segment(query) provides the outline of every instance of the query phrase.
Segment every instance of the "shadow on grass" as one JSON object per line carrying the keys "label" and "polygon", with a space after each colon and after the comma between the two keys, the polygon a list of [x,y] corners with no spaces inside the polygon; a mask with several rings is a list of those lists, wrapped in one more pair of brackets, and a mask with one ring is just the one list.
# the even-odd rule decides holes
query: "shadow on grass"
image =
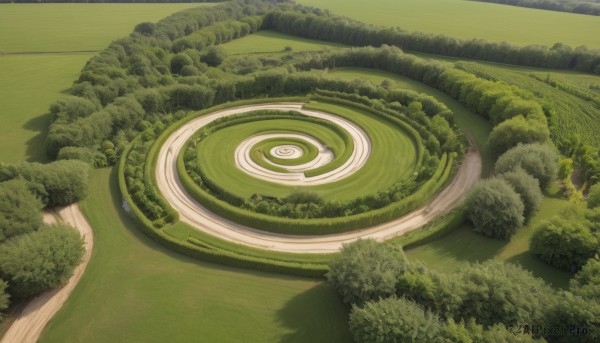
{"label": "shadow on grass", "polygon": [[[350,307],[342,303],[340,298],[328,284],[323,283],[304,292],[296,296],[286,303],[284,307],[277,312],[278,319],[283,326],[292,331],[284,335],[279,341],[283,343],[302,342],[352,342],[348,328],[348,316]],[[315,315],[314,311],[320,311],[319,315]]]}
{"label": "shadow on grass", "polygon": [[38,162],[45,163],[50,161],[46,153],[45,142],[49,130],[50,120],[50,114],[47,113],[42,115],[32,118],[23,125],[23,128],[29,131],[33,131],[37,133],[34,137],[30,138],[26,143],[27,162]]}
{"label": "shadow on grass", "polygon": [[549,265],[537,259],[534,255],[527,251],[511,257],[505,261],[520,265],[524,268],[532,272],[535,277],[541,278],[554,287],[554,288],[567,289],[569,285],[569,281],[572,276],[572,274]]}

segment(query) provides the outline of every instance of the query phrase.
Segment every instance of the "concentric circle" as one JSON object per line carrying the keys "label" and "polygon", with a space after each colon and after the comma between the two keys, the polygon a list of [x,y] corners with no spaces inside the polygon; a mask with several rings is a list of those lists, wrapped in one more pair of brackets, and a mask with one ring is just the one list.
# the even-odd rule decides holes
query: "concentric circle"
{"label": "concentric circle", "polygon": [[295,145],[288,144],[288,145],[275,146],[270,150],[270,154],[276,157],[289,160],[292,159],[297,159],[303,156],[304,152],[299,146]]}

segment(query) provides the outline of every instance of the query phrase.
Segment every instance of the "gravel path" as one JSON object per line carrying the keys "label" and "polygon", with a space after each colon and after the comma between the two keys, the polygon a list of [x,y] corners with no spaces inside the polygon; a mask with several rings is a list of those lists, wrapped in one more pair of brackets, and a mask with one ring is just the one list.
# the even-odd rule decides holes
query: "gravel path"
{"label": "gravel path", "polygon": [[90,259],[93,245],[93,236],[91,227],[81,212],[77,204],[72,205],[56,210],[56,212],[46,212],[44,215],[44,221],[47,225],[56,223],[56,213],[63,222],[72,226],[78,230],[84,240],[85,253],[81,263],[74,271],[73,275],[63,287],[46,292],[32,299],[22,311],[2,338],[1,343],[29,343],[37,342],[44,328],[49,321],[62,306],[79,281]]}
{"label": "gravel path", "polygon": [[[171,135],[159,152],[156,177],[159,189],[166,199],[180,214],[181,220],[202,231],[226,240],[255,247],[272,250],[296,253],[325,253],[338,251],[344,244],[363,238],[370,238],[381,241],[397,236],[422,226],[434,218],[449,211],[457,205],[481,176],[482,162],[479,153],[472,148],[467,154],[453,181],[427,205],[393,221],[361,230],[341,234],[312,236],[284,235],[257,230],[225,219],[209,211],[193,199],[185,190],[180,181],[176,167],[177,156],[188,138],[200,128],[214,119],[233,114],[263,109],[298,110],[302,105],[301,103],[291,104],[280,104],[256,105],[216,112],[189,122]],[[364,151],[369,151],[370,147],[359,147]],[[349,171],[358,166],[350,166]],[[358,140],[355,144],[362,144]]]}

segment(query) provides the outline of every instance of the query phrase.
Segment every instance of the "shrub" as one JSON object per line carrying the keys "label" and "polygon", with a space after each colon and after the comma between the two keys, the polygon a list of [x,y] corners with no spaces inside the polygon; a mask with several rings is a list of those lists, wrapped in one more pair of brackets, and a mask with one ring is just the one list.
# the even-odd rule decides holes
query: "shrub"
{"label": "shrub", "polygon": [[555,180],[557,172],[557,154],[550,146],[542,144],[528,144],[524,145],[519,145],[509,150],[498,158],[495,165],[495,173],[502,174],[519,167],[523,169],[529,174],[538,179],[542,189],[546,188]]}
{"label": "shrub", "polygon": [[525,221],[528,221],[539,208],[543,199],[543,195],[539,186],[539,182],[536,178],[526,173],[522,168],[517,168],[513,170],[500,175],[500,178],[508,182],[519,195],[524,205],[524,213]]}
{"label": "shrub", "polygon": [[13,180],[0,183],[0,242],[8,238],[31,232],[37,230],[42,223],[42,216],[41,211],[43,207],[42,203],[30,190],[30,186],[27,181],[20,179]]}
{"label": "shrub", "polygon": [[519,227],[521,227],[524,221],[524,206],[522,200],[509,183],[501,179],[490,179],[478,182],[473,189],[467,201],[468,213],[468,217],[475,227],[475,231],[494,238],[506,239],[513,235]]}
{"label": "shrub", "polygon": [[392,245],[380,245],[372,240],[361,240],[343,246],[340,254],[329,263],[330,270],[326,275],[328,280],[342,296],[344,303],[361,303],[371,300],[375,300],[395,294],[397,277],[408,268],[408,261],[400,247]]}
{"label": "shrub", "polygon": [[442,335],[444,327],[437,315],[425,311],[417,304],[411,301],[401,298],[389,298],[371,302],[367,302],[364,307],[353,306],[350,316],[349,322],[350,330],[355,341],[367,343],[372,342],[444,342]]}
{"label": "shrub", "polygon": [[546,124],[537,120],[526,119],[522,116],[517,116],[501,123],[495,127],[489,137],[489,144],[491,152],[497,156],[498,156],[519,144],[544,143],[549,140],[549,130]]}
{"label": "shrub", "polygon": [[600,301],[600,260],[597,258],[590,258],[580,271],[576,274],[574,278],[570,280],[570,289],[573,294],[587,299],[591,299],[596,301]]}
{"label": "shrub", "polygon": [[600,183],[593,185],[590,189],[587,196],[587,206],[590,208],[594,208],[600,206]]}
{"label": "shrub", "polygon": [[16,297],[27,297],[61,285],[68,280],[81,260],[84,252],[83,241],[78,232],[66,225],[56,225],[42,228],[38,231],[27,234],[11,240],[0,246],[0,270],[3,277],[9,284],[9,292]]}
{"label": "shrub", "polygon": [[0,322],[2,322],[3,316],[1,311],[3,311],[8,308],[10,296],[9,295],[6,291],[8,284],[0,278]]}
{"label": "shrub", "polygon": [[574,271],[585,264],[589,258],[593,257],[597,253],[600,248],[598,238],[591,233],[585,221],[575,218],[569,218],[569,216],[564,215],[554,217],[540,224],[531,241],[531,251],[543,261],[559,268]]}
{"label": "shrub", "polygon": [[99,168],[107,166],[107,159],[105,155],[97,151],[93,150],[89,148],[79,147],[62,147],[57,156],[57,160],[79,160],[87,163],[94,167]]}
{"label": "shrub", "polygon": [[466,319],[472,316],[479,323],[487,326],[499,323],[532,323],[543,322],[544,316],[553,293],[552,289],[541,279],[535,278],[531,273],[516,265],[499,261],[491,260],[481,264],[473,264],[463,270],[459,277],[463,290],[461,307],[456,316]]}

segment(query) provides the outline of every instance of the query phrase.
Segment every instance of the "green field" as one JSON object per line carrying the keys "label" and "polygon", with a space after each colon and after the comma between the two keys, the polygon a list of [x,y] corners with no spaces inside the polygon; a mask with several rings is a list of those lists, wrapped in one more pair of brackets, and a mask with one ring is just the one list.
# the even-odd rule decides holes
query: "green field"
{"label": "green field", "polygon": [[334,13],[372,24],[401,27],[406,30],[448,35],[457,38],[481,38],[494,41],[505,41],[521,45],[534,44],[552,45],[558,41],[573,46],[586,45],[592,48],[600,48],[600,35],[591,33],[600,31],[600,18],[596,16],[589,16],[569,13],[548,11],[461,0],[373,0],[369,1],[359,0],[298,0],[302,4],[329,9]]}
{"label": "green field", "polygon": [[532,236],[535,232],[536,226],[542,221],[572,206],[567,200],[561,198],[558,187],[554,187],[545,197],[539,212],[532,218],[531,222],[521,229],[508,241],[495,240],[474,232],[470,225],[465,225],[448,235],[425,245],[407,251],[407,255],[412,259],[418,259],[441,271],[448,272],[459,271],[465,262],[483,261],[493,258],[512,263],[518,263],[533,273],[536,277],[540,277],[558,288],[567,288],[569,279],[573,277],[571,273],[559,270],[540,261],[529,250],[529,243]]}
{"label": "green field", "polygon": [[[306,189],[320,194],[327,200],[332,199],[343,201],[357,198],[366,195],[370,195],[412,175],[416,167],[416,147],[407,134],[384,120],[358,110],[327,104],[318,104],[319,110],[340,116],[352,121],[365,130],[372,143],[371,155],[361,170],[342,180],[324,185],[305,187]],[[279,197],[285,197],[293,191],[294,187],[272,183],[249,176],[235,166],[234,151],[241,141],[261,131],[292,127],[300,132],[309,133],[314,132],[316,138],[323,136],[332,142],[332,147],[337,146],[333,131],[327,135],[321,131],[324,127],[299,121],[279,120],[270,120],[237,125],[223,129],[209,136],[197,146],[198,152],[198,163],[206,175],[214,182],[240,197],[248,198],[255,194],[263,194]]]}
{"label": "green field", "polygon": [[237,55],[253,53],[282,52],[287,46],[295,50],[306,50],[304,51],[316,50],[327,47],[338,47],[344,45],[326,42],[287,35],[271,31],[260,31],[241,39],[237,39],[224,44],[223,46],[229,55]]}
{"label": "green field", "polygon": [[[0,4],[0,119],[2,123],[0,127],[0,162],[16,162],[26,160],[45,161],[44,137],[49,123],[48,108],[64,90],[71,86],[87,60],[92,57],[92,53],[65,53],[69,51],[99,50],[105,47],[113,40],[129,34],[137,23],[144,21],[156,21],[176,11],[199,4]],[[58,53],[46,54],[34,53],[52,51]],[[8,52],[23,52],[23,54],[2,54]]]}
{"label": "green field", "polygon": [[204,263],[175,253],[150,240],[134,227],[121,208],[121,200],[116,182],[116,174],[105,169],[92,172],[90,197],[81,204],[94,229],[94,249],[93,256],[82,279],[64,306],[45,329],[40,342],[187,342],[191,341],[222,342],[346,342],[350,340],[347,331],[347,309],[338,298],[333,290],[321,281],[242,270]]}
{"label": "green field", "polygon": [[155,22],[175,12],[188,8],[202,6],[207,4],[184,3],[180,4],[130,4],[0,4],[0,53],[27,52],[97,51],[103,49],[113,40],[128,35],[138,23],[145,21]]}

